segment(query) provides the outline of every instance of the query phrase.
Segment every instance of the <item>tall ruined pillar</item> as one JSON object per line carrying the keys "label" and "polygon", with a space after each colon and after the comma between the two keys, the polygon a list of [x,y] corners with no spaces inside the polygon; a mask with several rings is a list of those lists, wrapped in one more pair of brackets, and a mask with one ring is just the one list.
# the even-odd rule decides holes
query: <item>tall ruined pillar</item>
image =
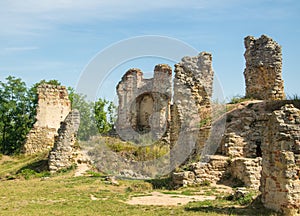
{"label": "tall ruined pillar", "polygon": [[71,110],[71,103],[68,97],[68,93],[66,87],[62,86],[58,86],[46,84],[43,84],[37,87],[38,101],[36,117],[36,121],[33,127],[27,136],[27,138],[22,151],[26,154],[33,154],[47,150],[49,150],[53,147],[54,143],[54,138],[60,126],[60,124],[66,117]]}
{"label": "tall ruined pillar", "polygon": [[264,136],[264,141],[262,144],[262,173],[260,190],[262,194],[262,201],[265,207],[278,211],[286,215],[300,215],[300,110],[289,104],[282,107],[280,110],[274,111],[270,117]]}
{"label": "tall ruined pillar", "polygon": [[144,79],[141,70],[137,69],[132,69],[128,70],[119,83],[117,87],[117,92],[119,100],[118,113],[118,118],[116,124],[116,129],[119,135],[123,140],[127,140],[139,142],[142,136],[146,136],[154,140],[160,139],[164,135],[167,130],[169,122],[169,109],[171,100],[172,86],[172,70],[170,66],[162,64],[155,66],[154,73],[154,77],[150,79]]}
{"label": "tall ruined pillar", "polygon": [[77,150],[80,148],[76,144],[76,136],[79,128],[80,122],[80,114],[78,110],[73,110],[67,115],[66,119],[62,122],[60,127],[58,131],[58,135],[55,140],[54,146],[52,150],[49,155],[48,165],[50,172],[54,172],[71,167],[72,165],[76,163],[76,157],[79,157]]}
{"label": "tall ruined pillar", "polygon": [[[172,122],[171,123],[171,146],[173,150],[171,150],[171,162],[173,167],[180,165],[187,156],[194,152],[199,155],[204,145],[204,138],[201,133],[208,133],[204,130],[200,131],[201,122],[210,122],[211,116],[211,102],[213,83],[213,79],[214,73],[212,67],[212,58],[211,54],[202,51],[198,56],[192,57],[184,57],[181,62],[175,65],[174,91],[171,115]],[[202,140],[198,138],[202,136]]]}
{"label": "tall ruined pillar", "polygon": [[282,57],[281,46],[269,37],[262,35],[260,38],[256,39],[252,36],[249,36],[244,39],[244,42],[246,50],[244,55],[246,62],[246,67],[244,73],[246,85],[246,97],[257,99],[266,100],[281,100],[285,98],[284,89],[284,84],[282,78]]}

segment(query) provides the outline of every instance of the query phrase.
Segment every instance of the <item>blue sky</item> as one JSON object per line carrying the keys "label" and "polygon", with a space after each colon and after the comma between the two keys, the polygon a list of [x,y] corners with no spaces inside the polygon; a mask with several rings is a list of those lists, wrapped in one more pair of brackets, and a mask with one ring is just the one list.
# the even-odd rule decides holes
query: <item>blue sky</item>
{"label": "blue sky", "polygon": [[[263,34],[270,36],[282,46],[283,54],[283,78],[285,82],[285,90],[288,95],[300,94],[298,83],[300,79],[299,67],[300,9],[300,0],[254,0],[250,1],[234,0],[162,0],[158,1],[132,0],[123,1],[119,0],[22,0],[0,0],[0,81],[9,75],[21,77],[29,86],[42,79],[57,79],[65,85],[75,87],[82,72],[90,61],[102,50],[118,41],[138,36],[149,35],[159,35],[175,38],[188,44],[198,50],[211,52],[213,56],[213,67],[223,87],[225,97],[229,98],[235,95],[243,95],[245,87],[243,74],[245,62],[243,38],[248,35],[258,37]],[[119,76],[112,76],[108,86],[102,89],[99,94],[109,98],[115,95],[114,88],[120,77],[128,69],[132,67],[140,68],[146,73],[152,71],[155,64],[162,63],[174,63],[158,58],[135,60],[122,65],[118,65],[114,73]]]}

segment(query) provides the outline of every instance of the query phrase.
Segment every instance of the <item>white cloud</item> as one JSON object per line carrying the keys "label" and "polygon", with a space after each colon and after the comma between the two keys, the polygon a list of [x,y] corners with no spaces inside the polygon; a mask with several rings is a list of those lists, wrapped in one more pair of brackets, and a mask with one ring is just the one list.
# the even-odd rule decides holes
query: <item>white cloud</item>
{"label": "white cloud", "polygon": [[221,0],[191,0],[187,1],[179,0],[163,0],[159,1],[139,0],[54,0],[25,0],[21,1],[17,0],[0,0],[0,35],[13,35],[28,34],[33,35],[44,30],[55,28],[57,25],[62,24],[84,23],[90,21],[96,21],[118,19],[122,19],[123,20],[133,15],[140,14],[143,16],[154,16],[157,10],[165,10],[166,15],[173,10],[187,8],[187,9],[221,7],[237,0],[229,0],[225,1]]}

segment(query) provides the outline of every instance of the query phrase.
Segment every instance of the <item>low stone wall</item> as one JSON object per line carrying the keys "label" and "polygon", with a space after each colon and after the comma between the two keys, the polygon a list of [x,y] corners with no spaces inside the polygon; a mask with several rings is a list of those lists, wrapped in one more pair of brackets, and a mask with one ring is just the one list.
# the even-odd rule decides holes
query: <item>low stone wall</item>
{"label": "low stone wall", "polygon": [[262,163],[262,172],[261,185],[262,201],[265,207],[281,212],[285,215],[300,215],[300,110],[296,108],[291,104],[287,104],[279,110],[273,112],[270,117],[264,136],[265,138],[262,147],[263,152]]}
{"label": "low stone wall", "polygon": [[261,163],[261,158],[259,157],[257,158],[237,158],[233,159],[230,165],[230,171],[231,177],[236,178],[242,181],[245,186],[248,187],[258,190],[260,185],[261,171],[262,168]]}
{"label": "low stone wall", "polygon": [[204,182],[215,183],[221,180],[227,170],[230,163],[230,158],[228,157],[223,156],[219,155],[211,155],[210,158],[210,162],[208,163],[191,163],[186,171],[176,172],[172,173],[172,180],[175,186],[175,187],[186,186],[190,186],[194,185],[203,184]]}

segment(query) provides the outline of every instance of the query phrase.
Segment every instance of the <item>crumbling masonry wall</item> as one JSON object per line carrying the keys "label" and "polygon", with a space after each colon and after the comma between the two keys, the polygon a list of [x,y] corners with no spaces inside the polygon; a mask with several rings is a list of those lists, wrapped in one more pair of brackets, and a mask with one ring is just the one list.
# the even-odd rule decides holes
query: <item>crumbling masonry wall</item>
{"label": "crumbling masonry wall", "polygon": [[[206,181],[213,183],[236,178],[241,180],[245,186],[258,189],[260,184],[261,158],[261,144],[262,134],[267,122],[266,113],[266,103],[259,101],[254,101],[250,102],[245,102],[234,109],[228,112],[211,125],[214,130],[215,125],[227,123],[225,129],[221,130],[222,134],[217,151],[212,155],[206,155],[210,159],[205,163],[201,162],[190,163],[187,170],[184,170],[180,173],[173,173],[173,179],[176,185],[191,185],[200,184]],[[216,137],[216,132],[211,130],[212,135]]]}
{"label": "crumbling masonry wall", "polygon": [[116,124],[116,129],[120,137],[124,140],[134,140],[138,141],[143,134],[150,134],[150,138],[156,140],[162,138],[168,130],[170,118],[170,107],[172,87],[172,70],[170,66],[163,64],[155,66],[153,79],[144,79],[142,71],[138,69],[129,69],[117,86],[117,92],[119,100],[118,117]]}
{"label": "crumbling masonry wall", "polygon": [[76,136],[80,123],[80,114],[78,110],[74,110],[69,113],[64,122],[61,122],[61,125],[58,131],[58,136],[56,136],[54,146],[49,155],[48,165],[51,172],[55,172],[62,169],[71,167],[75,162],[76,164],[76,159],[79,155],[79,146],[76,145]]}
{"label": "crumbling masonry wall", "polygon": [[205,130],[200,131],[200,122],[205,121],[209,122],[211,118],[211,102],[214,73],[212,67],[212,57],[210,53],[202,52],[198,56],[192,57],[184,57],[181,62],[175,65],[174,91],[171,115],[171,148],[176,149],[171,156],[171,161],[173,167],[180,165],[179,163],[183,162],[180,158],[183,156],[190,155],[191,153],[200,154],[205,141],[207,139],[209,132],[209,127]]}
{"label": "crumbling masonry wall", "polygon": [[[173,180],[178,185],[190,185],[200,183],[204,181],[217,182],[221,181],[226,178],[239,178],[246,186],[258,189],[260,185],[261,172],[262,166],[261,158],[262,154],[261,148],[264,130],[267,126],[268,116],[272,111],[268,108],[268,103],[261,101],[252,101],[252,102],[240,104],[236,109],[229,112],[221,118],[212,123],[212,129],[222,121],[226,121],[226,127],[221,139],[220,145],[217,151],[214,155],[206,155],[208,163],[204,163],[200,162],[189,164],[188,169],[185,169],[180,172],[173,173]],[[244,55],[246,60],[246,68],[244,72],[246,85],[246,97],[265,100],[279,100],[284,99],[284,90],[282,76],[282,59],[281,48],[273,39],[263,35],[257,39],[251,36],[245,37],[245,44],[246,50]],[[174,112],[176,122],[180,123],[178,107],[172,113],[172,118]],[[174,137],[178,134],[178,130],[174,130]],[[192,106],[186,106],[192,109],[196,108]],[[210,131],[215,137],[215,132]],[[190,111],[184,111],[189,113]]]}
{"label": "crumbling masonry wall", "polygon": [[291,104],[287,104],[279,110],[273,112],[271,115],[267,125],[264,137],[265,137],[262,147],[263,152],[262,161],[262,172],[261,185],[262,201],[265,207],[284,213],[284,215],[300,215],[300,137],[300,110],[296,108]]}
{"label": "crumbling masonry wall", "polygon": [[282,78],[282,59],[281,46],[272,39],[264,35],[257,39],[252,36],[249,36],[244,39],[244,42],[246,50],[244,55],[246,62],[246,67],[244,73],[246,85],[246,97],[257,99],[268,100],[280,100],[285,98],[284,90],[284,86]]}
{"label": "crumbling masonry wall", "polygon": [[57,86],[46,84],[41,84],[37,89],[38,98],[38,102],[36,118],[36,122],[31,130],[27,136],[27,138],[22,151],[26,154],[32,154],[44,151],[49,150],[53,147],[54,143],[54,138],[56,134],[57,136],[57,131],[60,126],[60,122],[62,122],[66,117],[71,110],[71,103],[68,97],[68,93],[66,87],[62,86]]}

